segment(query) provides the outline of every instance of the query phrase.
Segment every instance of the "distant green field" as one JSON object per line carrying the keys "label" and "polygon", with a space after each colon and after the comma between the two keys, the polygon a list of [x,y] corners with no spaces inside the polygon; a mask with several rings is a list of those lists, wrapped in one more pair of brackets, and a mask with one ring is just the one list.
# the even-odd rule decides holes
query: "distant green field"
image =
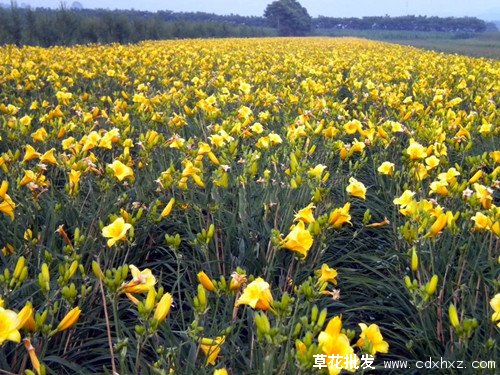
{"label": "distant green field", "polygon": [[344,30],[318,30],[317,34],[332,36],[353,36],[385,41],[395,43],[441,52],[453,54],[459,54],[477,57],[482,57],[496,59],[500,59],[500,32],[492,32],[472,35],[434,32],[389,31]]}
{"label": "distant green field", "polygon": [[411,40],[399,39],[392,40],[392,42],[401,44],[410,45],[421,48],[447,53],[453,53],[472,56],[475,57],[483,57],[496,59],[500,59],[500,33],[494,33],[466,39],[415,39]]}

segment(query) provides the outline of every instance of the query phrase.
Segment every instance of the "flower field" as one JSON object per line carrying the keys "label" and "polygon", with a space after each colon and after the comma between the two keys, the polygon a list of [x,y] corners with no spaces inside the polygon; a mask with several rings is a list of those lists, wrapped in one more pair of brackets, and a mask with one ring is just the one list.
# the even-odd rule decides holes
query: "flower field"
{"label": "flower field", "polygon": [[42,48],[5,46],[0,53],[0,368],[8,373],[45,374],[237,374],[382,373],[383,360],[425,360],[430,357],[464,361],[500,359],[500,145],[500,61],[426,52],[413,48],[350,38],[238,39],[147,42],[134,45],[85,46]]}

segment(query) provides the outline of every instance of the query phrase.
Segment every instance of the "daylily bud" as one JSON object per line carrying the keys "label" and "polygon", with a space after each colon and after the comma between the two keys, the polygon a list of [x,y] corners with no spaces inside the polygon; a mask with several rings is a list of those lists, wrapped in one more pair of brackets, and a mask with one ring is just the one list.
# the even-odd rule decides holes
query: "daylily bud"
{"label": "daylily bud", "polygon": [[206,309],[207,303],[205,288],[200,284],[198,286],[198,299],[200,306],[200,310],[203,311]]}
{"label": "daylily bud", "polygon": [[171,198],[167,205],[166,206],[163,210],[160,217],[165,218],[169,216],[175,203],[175,198]]}
{"label": "daylily bud", "polygon": [[414,273],[415,272],[418,270],[419,259],[415,248],[412,249],[411,260],[411,269]]}
{"label": "daylily bud", "polygon": [[316,148],[316,144],[315,144],[313,145],[312,145],[308,152],[308,156],[309,155],[315,154],[313,153],[315,152],[317,147]]}
{"label": "daylily bud", "polygon": [[290,156],[290,169],[292,173],[295,173],[297,169],[298,165],[297,159],[295,155],[295,153],[291,153]]}
{"label": "daylily bud", "polygon": [[77,323],[78,320],[80,315],[81,311],[79,307],[75,307],[75,308],[68,312],[59,324],[52,334],[66,330],[70,328]]}
{"label": "daylily bud", "polygon": [[19,281],[22,282],[26,280],[28,276],[28,267],[26,266],[22,269],[19,279]]}
{"label": "daylily bud", "polygon": [[267,317],[264,313],[258,313],[256,314],[255,315],[255,321],[257,328],[260,333],[264,335],[269,333],[271,329],[270,323]]}
{"label": "daylily bud", "polygon": [[154,314],[154,319],[155,319],[159,322],[161,322],[165,320],[170,310],[172,303],[173,299],[171,294],[169,293],[165,293],[159,301]]}
{"label": "daylily bud", "polygon": [[320,312],[319,317],[316,323],[316,327],[321,328],[322,328],[326,319],[327,315],[327,309],[325,308]]}
{"label": "daylily bud", "polygon": [[98,262],[94,261],[92,263],[92,269],[94,274],[99,280],[103,280],[104,279],[104,275],[102,271]]}
{"label": "daylily bud", "polygon": [[41,272],[39,275],[39,284],[42,291],[46,293],[50,290],[50,275],[47,263],[43,263],[41,267]]}
{"label": "daylily bud", "polygon": [[24,256],[20,256],[16,264],[16,266],[13,273],[13,279],[19,279],[19,278],[21,275],[21,273],[25,265],[25,258]]}
{"label": "daylily bud", "polygon": [[472,184],[476,182],[481,178],[483,174],[482,170],[479,170],[470,178],[469,183]]}
{"label": "daylily bud", "polygon": [[453,304],[450,304],[449,309],[449,317],[451,325],[455,328],[459,327],[460,325],[460,324],[456,308],[455,307]]}
{"label": "daylily bud", "polygon": [[78,268],[79,262],[75,260],[76,261],[73,261],[69,269],[68,275],[67,279],[71,279],[75,273]]}
{"label": "daylily bud", "polygon": [[429,237],[433,237],[437,236],[438,233],[442,231],[447,224],[448,220],[448,218],[446,214],[445,213],[441,213],[431,227],[430,230]]}
{"label": "daylily bud", "polygon": [[19,329],[26,329],[32,333],[35,329],[35,325],[36,325],[34,318],[34,311],[31,302],[27,302],[25,306],[21,309],[17,315],[19,320],[18,330]]}
{"label": "daylily bud", "polygon": [[405,284],[408,289],[411,289],[412,288],[412,284],[411,280],[409,276],[405,276],[404,279]]}
{"label": "daylily bud", "polygon": [[197,276],[198,280],[205,289],[211,292],[215,292],[216,290],[216,288],[213,282],[208,276],[205,272],[201,271],[202,272],[199,272]]}
{"label": "daylily bud", "polygon": [[32,365],[35,370],[37,374],[41,374],[41,366],[38,358],[35,351],[34,347],[33,347],[29,338],[25,338],[23,341],[26,349],[28,352]]}
{"label": "daylily bud", "polygon": [[144,307],[148,314],[153,310],[155,304],[156,292],[155,288],[153,286],[148,292],[144,305]]}
{"label": "daylily bud", "polygon": [[212,223],[209,227],[208,231],[207,232],[207,244],[209,243],[212,238],[213,238],[215,229],[215,225]]}
{"label": "daylily bud", "polygon": [[220,164],[219,160],[217,158],[214,153],[210,151],[208,154],[209,158],[212,162],[213,164],[218,165]]}
{"label": "daylily bud", "polygon": [[305,344],[301,341],[297,339],[296,342],[296,348],[297,352],[303,355],[307,352],[307,348]]}
{"label": "daylily bud", "polygon": [[48,310],[46,310],[41,314],[35,314],[35,317],[36,327],[41,327],[45,322],[47,318],[48,314]]}
{"label": "daylily bud", "polygon": [[295,337],[297,337],[300,333],[302,329],[302,325],[299,321],[295,326],[292,336]]}
{"label": "daylily bud", "polygon": [[428,296],[432,296],[435,292],[437,287],[438,281],[438,277],[437,275],[433,275],[431,279],[427,285],[425,290],[428,295]]}

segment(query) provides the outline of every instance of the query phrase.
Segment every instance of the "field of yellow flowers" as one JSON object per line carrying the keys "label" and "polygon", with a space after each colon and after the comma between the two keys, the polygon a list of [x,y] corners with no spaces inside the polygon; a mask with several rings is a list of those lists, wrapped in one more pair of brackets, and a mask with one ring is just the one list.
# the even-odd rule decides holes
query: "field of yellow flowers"
{"label": "field of yellow flowers", "polygon": [[380,373],[384,359],[425,360],[431,357],[466,361],[499,359],[500,271],[500,149],[499,145],[500,61],[439,54],[366,40],[309,38],[143,42],[137,45],[77,46],[70,48],[1,47],[0,61],[0,369],[15,374],[239,374]]}

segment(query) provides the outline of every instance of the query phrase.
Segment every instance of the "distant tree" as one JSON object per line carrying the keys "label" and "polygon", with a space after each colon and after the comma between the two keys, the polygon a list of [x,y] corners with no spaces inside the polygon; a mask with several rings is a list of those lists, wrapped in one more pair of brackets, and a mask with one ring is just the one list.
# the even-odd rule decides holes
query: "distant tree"
{"label": "distant tree", "polygon": [[491,32],[498,32],[499,30],[496,23],[494,22],[489,22],[484,26],[486,26],[486,30],[484,31]]}
{"label": "distant tree", "polygon": [[78,1],[74,1],[71,5],[71,9],[76,10],[81,10],[83,9],[83,5],[79,2]]}
{"label": "distant tree", "polygon": [[277,29],[279,34],[284,36],[297,35],[303,35],[311,30],[312,20],[306,9],[296,0],[278,0],[268,5],[264,13],[264,17],[268,20],[269,25]]}
{"label": "distant tree", "polygon": [[21,11],[18,7],[16,1],[12,0],[11,3],[11,9],[10,7],[11,15],[10,21],[8,24],[9,30],[12,37],[12,41],[17,45],[21,45],[22,30]]}

